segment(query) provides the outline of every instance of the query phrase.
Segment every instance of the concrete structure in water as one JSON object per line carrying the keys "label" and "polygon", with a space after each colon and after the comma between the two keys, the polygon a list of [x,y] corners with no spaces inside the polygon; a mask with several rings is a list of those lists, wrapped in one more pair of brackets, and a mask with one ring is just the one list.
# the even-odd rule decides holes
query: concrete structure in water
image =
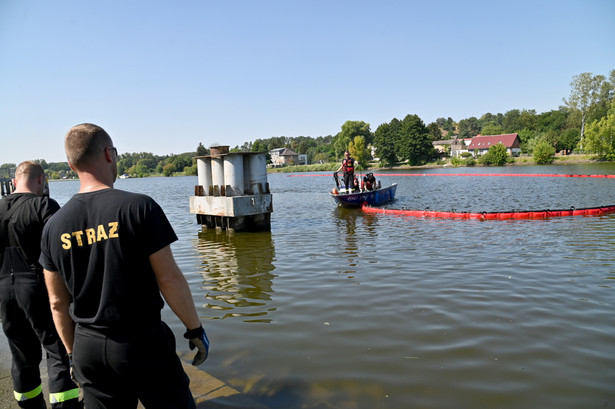
{"label": "concrete structure in water", "polygon": [[12,193],[14,189],[13,182],[12,184],[12,179],[15,173],[15,168],[5,168],[0,170],[0,196],[4,196]]}
{"label": "concrete structure in water", "polygon": [[255,152],[249,152],[229,153],[228,146],[210,147],[210,155],[197,157],[198,184],[195,188],[195,196],[190,196],[190,212],[196,214],[198,223],[208,228],[214,228],[238,231],[247,231],[270,230],[270,216],[273,210],[272,199],[267,181],[266,158],[265,153]]}

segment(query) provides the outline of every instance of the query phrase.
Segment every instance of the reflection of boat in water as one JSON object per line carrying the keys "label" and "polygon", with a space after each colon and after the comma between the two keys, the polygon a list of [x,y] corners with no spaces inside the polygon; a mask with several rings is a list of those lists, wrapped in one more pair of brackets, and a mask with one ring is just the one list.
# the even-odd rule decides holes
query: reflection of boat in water
{"label": "reflection of boat in water", "polygon": [[336,204],[343,207],[358,208],[365,204],[372,206],[379,206],[393,201],[396,193],[397,184],[391,184],[393,185],[373,190],[358,191],[358,192],[352,190],[347,194],[344,189],[340,189],[338,193],[330,192],[332,198]]}

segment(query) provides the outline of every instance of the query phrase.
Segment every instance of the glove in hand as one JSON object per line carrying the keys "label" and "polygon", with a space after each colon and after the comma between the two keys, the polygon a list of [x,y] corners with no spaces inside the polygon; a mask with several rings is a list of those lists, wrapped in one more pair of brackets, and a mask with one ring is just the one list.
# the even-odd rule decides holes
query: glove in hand
{"label": "glove in hand", "polygon": [[189,340],[189,347],[191,351],[197,348],[197,352],[192,362],[192,366],[198,366],[204,362],[208,358],[209,345],[209,341],[205,331],[202,325],[197,329],[187,330],[183,337]]}

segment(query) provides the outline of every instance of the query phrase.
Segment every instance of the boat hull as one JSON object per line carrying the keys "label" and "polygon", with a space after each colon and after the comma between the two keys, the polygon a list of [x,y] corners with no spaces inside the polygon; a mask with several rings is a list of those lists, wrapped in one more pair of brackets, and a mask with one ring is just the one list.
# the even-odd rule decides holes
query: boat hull
{"label": "boat hull", "polygon": [[330,193],[331,196],[334,202],[339,206],[347,208],[359,208],[364,204],[371,206],[379,206],[393,201],[396,193],[397,184],[393,184],[390,186],[371,191],[343,194],[336,194]]}

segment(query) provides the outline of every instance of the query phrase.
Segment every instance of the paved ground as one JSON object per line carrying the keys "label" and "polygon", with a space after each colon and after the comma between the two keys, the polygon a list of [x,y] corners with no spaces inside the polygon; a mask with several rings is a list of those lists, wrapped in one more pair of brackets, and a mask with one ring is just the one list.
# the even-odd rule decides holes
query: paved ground
{"label": "paved ground", "polygon": [[[228,409],[232,408],[259,409],[267,409],[267,407],[257,402],[251,398],[245,395],[240,393],[215,377],[188,364],[184,364],[184,368],[191,380],[191,388],[199,409]],[[0,332],[0,409],[17,409],[18,407],[14,399],[12,387],[12,381],[10,373],[11,359],[5,335]],[[41,370],[45,379],[43,381],[43,388],[47,400],[46,387],[46,369],[44,361]],[[144,409],[140,404],[138,409]]]}

